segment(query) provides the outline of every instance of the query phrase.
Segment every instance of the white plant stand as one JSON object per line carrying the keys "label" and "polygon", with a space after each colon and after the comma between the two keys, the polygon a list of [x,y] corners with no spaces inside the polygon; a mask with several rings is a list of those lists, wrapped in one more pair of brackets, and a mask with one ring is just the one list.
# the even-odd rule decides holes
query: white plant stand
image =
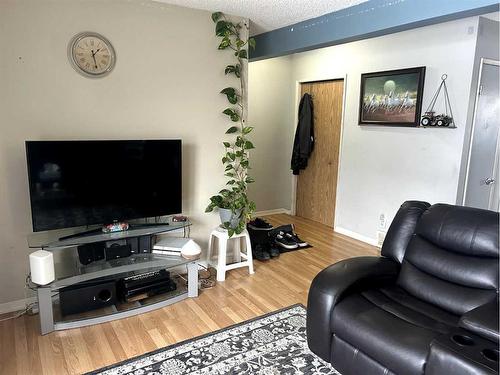
{"label": "white plant stand", "polygon": [[[239,234],[235,234],[230,238],[227,230],[217,226],[211,233],[209,242],[208,255],[207,259],[209,264],[212,264],[217,270],[217,281],[224,281],[225,279],[226,272],[230,270],[242,267],[248,267],[249,274],[254,274],[252,252],[249,234],[246,230]],[[229,241],[234,241],[235,245],[234,254],[234,263],[227,264],[227,246]],[[212,261],[213,251],[215,246],[214,241],[217,241],[217,245],[218,259],[216,265]],[[245,242],[245,252],[242,252],[241,241]]]}

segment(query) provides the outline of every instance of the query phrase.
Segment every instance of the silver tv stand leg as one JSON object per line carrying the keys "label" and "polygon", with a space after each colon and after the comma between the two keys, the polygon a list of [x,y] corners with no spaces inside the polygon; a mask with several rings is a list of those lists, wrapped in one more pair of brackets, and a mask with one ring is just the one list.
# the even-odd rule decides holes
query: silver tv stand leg
{"label": "silver tv stand leg", "polygon": [[54,331],[53,307],[52,303],[51,292],[51,287],[38,287],[37,290],[38,304],[41,333],[43,335]]}
{"label": "silver tv stand leg", "polygon": [[187,265],[188,271],[188,297],[197,297],[198,295],[198,266],[196,262],[192,262]]}

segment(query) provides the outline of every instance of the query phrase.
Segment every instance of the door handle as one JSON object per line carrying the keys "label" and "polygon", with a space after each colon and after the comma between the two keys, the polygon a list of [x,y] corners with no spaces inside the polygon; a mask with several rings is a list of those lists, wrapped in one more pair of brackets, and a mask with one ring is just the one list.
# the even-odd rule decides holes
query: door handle
{"label": "door handle", "polygon": [[491,178],[486,178],[484,181],[484,182],[486,185],[490,185],[494,183],[495,181],[495,179]]}

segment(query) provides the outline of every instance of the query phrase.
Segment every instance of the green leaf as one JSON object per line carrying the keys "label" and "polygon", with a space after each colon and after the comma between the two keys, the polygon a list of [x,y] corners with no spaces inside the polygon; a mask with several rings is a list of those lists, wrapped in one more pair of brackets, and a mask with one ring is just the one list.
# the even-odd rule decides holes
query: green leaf
{"label": "green leaf", "polygon": [[228,160],[228,158],[227,157],[223,157],[222,159],[222,163],[225,164]]}
{"label": "green leaf", "polygon": [[238,131],[238,128],[235,126],[233,126],[229,128],[226,132],[226,134],[230,134],[234,133]]}
{"label": "green leaf", "polygon": [[231,25],[230,23],[223,20],[219,20],[218,22],[217,20],[215,31],[217,36],[222,37],[229,35],[231,32],[231,28],[230,30]]}
{"label": "green leaf", "polygon": [[245,180],[246,183],[252,183],[256,181],[251,177],[247,177]]}
{"label": "green leaf", "polygon": [[230,164],[226,166],[225,170],[226,172],[230,170],[234,169],[233,165]]}
{"label": "green leaf", "polygon": [[230,39],[226,36],[222,39],[222,40],[218,47],[219,50],[223,50],[229,47],[231,43]]}
{"label": "green leaf", "polygon": [[221,12],[215,12],[213,13],[212,13],[211,17],[213,21],[213,22],[217,22],[223,15],[223,13]]}
{"label": "green leaf", "polygon": [[238,48],[242,47],[245,43],[244,41],[238,38],[236,41],[236,47]]}
{"label": "green leaf", "polygon": [[227,185],[231,185],[235,184],[236,181],[234,180],[229,180],[227,183]]}
{"label": "green leaf", "polygon": [[249,38],[248,41],[249,46],[253,49],[255,49],[256,45],[256,42],[254,38]]}
{"label": "green leaf", "polygon": [[247,57],[247,51],[245,50],[240,50],[239,52],[235,52],[235,56],[240,57],[238,58],[246,59]]}
{"label": "green leaf", "polygon": [[234,173],[230,172],[224,174],[226,175],[224,176],[229,177],[234,177],[235,176]]}
{"label": "green leaf", "polygon": [[231,146],[229,142],[223,142],[223,145],[227,148],[229,148]]}
{"label": "green leaf", "polygon": [[243,144],[243,138],[240,136],[238,136],[236,140],[235,145],[237,147],[241,147]]}
{"label": "green leaf", "polygon": [[255,127],[248,126],[246,127],[244,127],[243,130],[243,134],[246,135],[250,133],[254,128]]}
{"label": "green leaf", "polygon": [[237,111],[234,110],[230,108],[226,108],[222,113],[227,115],[230,117],[231,121],[235,122],[239,121],[240,117]]}
{"label": "green leaf", "polygon": [[227,67],[226,65],[225,71],[226,76],[227,74],[234,73],[236,69],[234,65],[229,65]]}
{"label": "green leaf", "polygon": [[234,228],[233,230],[230,226],[228,229],[228,236],[231,237],[235,234]]}
{"label": "green leaf", "polygon": [[253,149],[255,148],[252,142],[248,141],[246,141],[244,147],[245,149],[250,150],[248,149]]}
{"label": "green leaf", "polygon": [[236,64],[235,66],[235,70],[234,75],[235,73],[236,77],[240,78],[241,76],[241,68],[240,64]]}
{"label": "green leaf", "polygon": [[224,88],[220,93],[226,95],[228,100],[231,104],[236,104],[238,101],[238,97],[235,89],[231,87],[226,87],[228,88]]}
{"label": "green leaf", "polygon": [[236,157],[235,153],[228,153],[228,157],[233,161],[235,161]]}

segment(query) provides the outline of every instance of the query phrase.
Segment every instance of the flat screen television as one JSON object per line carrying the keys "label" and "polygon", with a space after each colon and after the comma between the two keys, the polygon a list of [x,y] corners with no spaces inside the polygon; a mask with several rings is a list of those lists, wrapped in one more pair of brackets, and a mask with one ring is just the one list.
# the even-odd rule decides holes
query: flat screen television
{"label": "flat screen television", "polygon": [[182,185],[181,140],[94,140],[90,141],[26,141],[26,148],[33,231],[42,231],[97,224],[107,224],[112,222],[180,213],[182,209]]}

